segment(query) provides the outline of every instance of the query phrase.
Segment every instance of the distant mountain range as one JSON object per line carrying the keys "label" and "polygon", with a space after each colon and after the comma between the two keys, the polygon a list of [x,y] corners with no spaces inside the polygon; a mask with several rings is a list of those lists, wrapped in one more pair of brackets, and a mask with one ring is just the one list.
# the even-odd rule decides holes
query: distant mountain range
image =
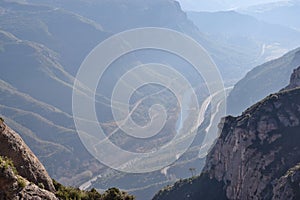
{"label": "distant mountain range", "polygon": [[229,0],[225,1],[219,0],[213,0],[209,1],[201,0],[178,0],[181,4],[184,10],[187,11],[207,11],[211,12],[220,11],[231,10],[242,7],[247,7],[259,4],[270,3],[276,2],[280,2],[282,0],[259,0],[247,1]]}
{"label": "distant mountain range", "polygon": [[[252,43],[248,44],[248,41],[244,42],[242,47],[233,42],[228,42],[228,38],[221,38],[217,35],[205,34],[210,27],[197,27],[187,18],[186,14],[181,9],[178,2],[171,0],[155,0],[151,1],[143,0],[142,1],[134,0],[129,2],[117,1],[108,1],[104,0],[98,1],[94,0],[90,1],[72,1],[68,0],[62,1],[55,0],[53,1],[45,0],[42,2],[35,0],[27,0],[27,2],[46,5],[51,7],[64,9],[80,15],[95,22],[107,32],[115,33],[133,28],[144,27],[164,27],[173,29],[184,33],[192,37],[202,45],[209,53],[217,65],[223,77],[226,82],[232,82],[236,81],[250,69],[266,61],[257,59],[262,51],[262,43],[258,50],[252,50],[250,55],[248,50],[252,48]],[[274,51],[270,56],[280,54],[275,52],[277,47],[275,43],[267,47]],[[211,19],[212,23],[221,24],[215,19]],[[293,46],[294,49],[297,43],[298,37]],[[286,53],[291,47],[287,49],[283,49]],[[278,31],[283,33],[285,29]],[[281,28],[277,27],[276,32]],[[252,38],[247,39],[252,41]],[[282,36],[281,39],[286,38]],[[290,34],[295,35],[295,33]]]}
{"label": "distant mountain range", "polygon": [[300,46],[300,32],[282,25],[274,25],[257,19],[249,15],[241,14],[235,11],[224,11],[220,12],[187,12],[188,18],[192,20],[195,25],[204,33],[214,41],[222,43],[223,45],[232,47],[240,52],[241,59],[243,58],[244,64],[232,71],[233,75],[237,73],[236,69],[240,69],[240,73],[244,75],[249,70],[256,66],[265,62],[281,56],[289,50]]}
{"label": "distant mountain range", "polygon": [[238,11],[244,13],[248,14],[257,18],[258,19],[274,24],[278,24],[282,25],[287,26],[296,30],[300,31],[300,23],[297,19],[299,15],[300,4],[300,0],[290,0],[286,1],[279,1],[275,3],[261,4],[254,6],[239,9]]}

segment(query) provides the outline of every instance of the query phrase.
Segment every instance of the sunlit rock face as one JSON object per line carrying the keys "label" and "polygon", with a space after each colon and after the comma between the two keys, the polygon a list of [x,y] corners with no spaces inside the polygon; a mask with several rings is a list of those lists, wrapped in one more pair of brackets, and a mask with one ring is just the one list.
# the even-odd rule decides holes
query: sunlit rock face
{"label": "sunlit rock face", "polygon": [[292,89],[298,87],[300,87],[300,66],[296,69],[295,69],[291,77],[290,82],[290,84],[284,89]]}
{"label": "sunlit rock face", "polygon": [[[19,135],[1,121],[0,124],[0,156],[8,158],[12,161],[15,167],[18,174],[29,181],[37,185],[42,184],[45,189],[54,193],[55,189],[51,179],[44,167],[37,158],[32,152]],[[17,174],[11,173],[7,173],[7,177],[10,181],[14,182],[14,177]]]}
{"label": "sunlit rock face", "polygon": [[196,178],[176,184],[172,187],[160,191],[154,198],[156,200],[168,200],[177,197],[177,199],[234,199],[299,199],[300,181],[299,174],[300,152],[300,105],[299,68],[292,74],[289,86],[280,92],[275,94],[270,95],[243,112],[241,116],[235,117],[229,116],[223,119],[220,124],[222,128],[220,135],[207,157],[206,164],[202,174]]}

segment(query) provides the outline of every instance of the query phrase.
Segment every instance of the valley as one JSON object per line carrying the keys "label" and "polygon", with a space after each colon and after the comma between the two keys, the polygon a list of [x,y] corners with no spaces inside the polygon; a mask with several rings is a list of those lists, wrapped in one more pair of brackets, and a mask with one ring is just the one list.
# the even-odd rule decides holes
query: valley
{"label": "valley", "polygon": [[[245,110],[269,95],[278,91],[288,85],[291,73],[300,65],[300,35],[297,11],[299,5],[297,1],[254,5],[233,9],[215,10],[210,3],[202,4],[209,10],[184,10],[181,2],[173,0],[42,0],[2,0],[0,4],[0,116],[4,119],[6,124],[18,133],[45,167],[50,176],[59,182],[85,190],[96,189],[103,192],[110,188],[116,187],[132,194],[139,200],[150,200],[160,190],[169,185],[185,184],[189,180],[202,183],[198,175],[207,170],[207,157],[212,155],[212,150],[225,132],[223,120],[227,115],[245,117]],[[87,57],[102,42],[123,31],[141,28],[154,27],[176,31],[189,37],[207,54],[216,68],[217,73],[210,79],[216,82],[208,83],[204,76],[215,71],[207,68],[203,60],[203,74],[198,72],[191,63],[179,55],[158,49],[142,49],[122,55],[111,63],[100,79],[95,90],[82,83],[75,92],[91,100],[97,120],[82,117],[74,118],[74,88],[80,68]],[[119,157],[117,151],[113,151],[106,156],[118,161],[125,161],[117,169],[126,169],[130,166],[145,168],[158,165],[172,159],[176,160],[161,169],[142,173],[128,173],[115,170],[95,157],[90,149],[86,147],[81,136],[87,136],[87,132],[81,133],[74,121],[84,122],[92,128],[98,125],[102,128],[105,138],[100,141],[98,131],[88,136],[95,150],[107,141],[126,152],[137,154],[145,154],[153,152],[168,144],[173,144],[173,150],[162,151],[159,157],[149,157],[146,162],[142,158],[132,161],[131,157]],[[181,90],[178,97],[170,88],[181,82],[170,73],[164,73],[152,70],[146,71],[147,76],[170,81],[165,86],[150,82],[135,89],[128,100],[128,110],[124,110],[122,102],[112,101],[117,83],[138,66],[150,64],[160,64],[168,68],[172,68],[190,84],[190,88]],[[121,128],[131,119],[135,127],[146,127],[157,117],[165,116],[166,121],[157,133],[148,138],[138,137],[129,134]],[[124,37],[122,43],[116,43],[104,52],[113,52],[131,45]],[[136,74],[133,78],[121,83],[132,89],[136,82],[141,82],[146,78]],[[128,115],[116,121],[113,108]],[[172,45],[181,43],[171,36],[167,37]],[[157,113],[156,105],[163,106],[165,113]],[[196,124],[190,115],[198,109]],[[224,89],[210,92],[210,86],[217,89],[221,84]],[[89,105],[83,104],[80,109],[87,113]],[[187,48],[186,51],[195,58],[201,58]],[[193,99],[189,89],[194,90],[196,99]],[[205,173],[202,178],[208,180]],[[196,103],[199,108],[192,107]]]}

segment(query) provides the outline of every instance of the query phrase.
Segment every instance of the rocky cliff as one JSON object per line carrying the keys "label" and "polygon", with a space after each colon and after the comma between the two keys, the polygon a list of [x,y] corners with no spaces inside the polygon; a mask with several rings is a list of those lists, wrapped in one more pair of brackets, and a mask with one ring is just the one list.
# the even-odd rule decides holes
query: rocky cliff
{"label": "rocky cliff", "polygon": [[0,116],[0,200],[67,200],[71,199],[92,200],[133,200],[135,199],[135,197],[116,188],[112,188],[101,194],[94,189],[88,191],[84,191],[77,188],[70,187],[66,187],[57,182],[52,180],[41,163],[24,142],[20,136],[4,123],[3,119]]}
{"label": "rocky cliff", "polygon": [[294,70],[292,74],[290,80],[290,84],[284,89],[286,90],[293,89],[299,87],[300,87],[300,65],[298,68]]}
{"label": "rocky cliff", "polygon": [[238,82],[230,93],[227,99],[227,113],[231,115],[239,115],[246,109],[255,103],[259,101],[271,93],[275,93],[289,84],[289,79],[293,70],[299,66],[300,60],[300,48],[291,51],[279,58],[268,62],[256,67],[247,73],[247,75]]}
{"label": "rocky cliff", "polygon": [[16,174],[16,171],[12,164],[11,166],[9,162],[9,160],[6,160],[1,157],[0,162],[0,199],[3,200],[25,199],[27,200],[36,199],[55,200],[57,199],[55,195],[49,191],[46,190],[39,187],[33,183],[30,183],[29,181],[22,177]]}
{"label": "rocky cliff", "polygon": [[27,146],[23,141],[20,136],[7,126],[3,122],[1,118],[0,123],[0,199],[47,199],[52,200],[57,199],[54,194],[55,190],[52,180],[49,176],[47,172],[44,167],[37,158]]}
{"label": "rocky cliff", "polygon": [[193,199],[197,200],[202,199],[300,199],[300,181],[299,175],[300,149],[300,101],[299,68],[293,72],[289,86],[280,92],[269,96],[248,109],[239,117],[228,116],[222,120],[222,129],[220,135],[210,153],[208,154],[205,167],[201,176],[175,184],[173,187],[167,188],[157,194],[154,198],[156,200],[178,199],[182,200],[187,199]]}

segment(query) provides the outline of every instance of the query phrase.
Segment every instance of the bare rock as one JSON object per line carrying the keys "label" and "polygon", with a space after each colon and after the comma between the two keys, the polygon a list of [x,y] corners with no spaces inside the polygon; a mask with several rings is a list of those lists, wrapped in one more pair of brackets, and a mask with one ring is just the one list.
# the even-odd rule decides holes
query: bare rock
{"label": "bare rock", "polygon": [[5,160],[1,156],[0,165],[0,200],[57,200],[56,196],[52,193],[51,192],[44,189],[40,188],[36,185],[34,183],[30,183],[29,181],[22,177],[16,174],[17,171],[15,170],[14,166],[11,165]]}
{"label": "bare rock", "polygon": [[298,165],[289,170],[288,171],[287,173],[278,180],[274,188],[273,189],[273,200],[289,200],[300,199],[300,164],[298,164]]}
{"label": "bare rock", "polygon": [[295,87],[300,87],[300,65],[298,68],[294,70],[292,74],[290,79],[290,83],[285,89],[285,90],[292,89],[297,88]]}
{"label": "bare rock", "polygon": [[190,181],[185,181],[180,184],[176,183],[173,187],[161,191],[153,198],[156,200],[170,200],[175,198],[185,200],[193,200],[204,199],[211,200],[215,199],[219,200],[228,199],[235,200],[239,199],[268,200],[272,199],[279,200],[300,199],[300,106],[300,67],[292,75],[290,84],[286,89],[274,94],[270,95],[248,109],[240,116],[236,117],[229,116],[221,120],[220,128],[221,126],[220,135],[215,144],[206,158],[206,164],[201,175]]}
{"label": "bare rock", "polygon": [[52,180],[48,174],[45,168],[42,164],[33,153],[18,134],[11,129],[2,122],[0,122],[0,155],[10,158],[13,162],[19,175],[25,178],[29,181],[37,185],[39,184],[43,184],[45,189],[52,192],[55,192],[55,188],[54,188]]}

